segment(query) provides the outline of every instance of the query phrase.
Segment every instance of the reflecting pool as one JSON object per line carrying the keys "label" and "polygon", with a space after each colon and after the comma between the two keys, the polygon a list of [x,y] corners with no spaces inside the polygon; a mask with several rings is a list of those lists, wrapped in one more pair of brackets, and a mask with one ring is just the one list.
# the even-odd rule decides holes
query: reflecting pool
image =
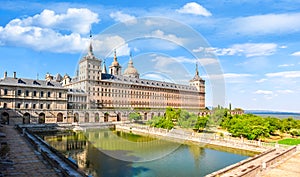
{"label": "reflecting pool", "polygon": [[141,136],[130,133],[121,132],[109,129],[92,129],[82,132],[60,132],[53,134],[41,134],[39,135],[53,147],[57,149],[67,157],[77,163],[79,167],[85,171],[89,175],[97,177],[131,177],[135,176],[146,177],[161,177],[204,176],[210,173],[254,155],[253,153],[240,150],[235,150],[226,148],[214,147],[209,147],[199,144],[185,144],[174,142],[164,140],[148,136]]}

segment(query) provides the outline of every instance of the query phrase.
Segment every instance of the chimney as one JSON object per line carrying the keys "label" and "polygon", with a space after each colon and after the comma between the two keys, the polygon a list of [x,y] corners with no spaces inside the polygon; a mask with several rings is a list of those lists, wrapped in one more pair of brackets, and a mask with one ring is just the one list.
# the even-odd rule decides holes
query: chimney
{"label": "chimney", "polygon": [[13,72],[13,78],[16,79],[16,72]]}
{"label": "chimney", "polygon": [[4,79],[7,78],[7,71],[5,71],[4,74]]}

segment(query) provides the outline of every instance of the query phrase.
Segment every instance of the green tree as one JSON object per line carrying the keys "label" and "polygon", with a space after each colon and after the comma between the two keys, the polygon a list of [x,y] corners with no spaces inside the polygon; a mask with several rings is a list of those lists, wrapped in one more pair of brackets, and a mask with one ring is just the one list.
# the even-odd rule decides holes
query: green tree
{"label": "green tree", "polygon": [[142,118],[142,117],[139,113],[135,112],[131,112],[133,113],[129,113],[128,118],[131,122],[133,120],[136,121],[143,119]]}
{"label": "green tree", "polygon": [[206,126],[208,122],[209,117],[207,116],[205,117],[198,117],[197,121],[194,127],[194,130],[197,130],[199,133],[199,131],[203,131]]}

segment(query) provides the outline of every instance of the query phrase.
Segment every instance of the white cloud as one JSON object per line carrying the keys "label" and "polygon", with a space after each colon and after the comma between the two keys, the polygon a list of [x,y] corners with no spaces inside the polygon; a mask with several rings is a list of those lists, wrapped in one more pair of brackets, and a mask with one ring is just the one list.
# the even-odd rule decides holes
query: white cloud
{"label": "white cloud", "polygon": [[230,79],[239,78],[251,77],[254,76],[250,74],[246,74],[234,73],[225,73],[227,74],[223,74],[224,78]]}
{"label": "white cloud", "polygon": [[195,2],[192,2],[185,4],[183,7],[177,10],[176,11],[180,13],[188,14],[199,15],[205,16],[207,17],[212,15],[211,12],[210,12],[205,8],[199,4]]}
{"label": "white cloud", "polygon": [[291,56],[300,56],[300,51],[298,51],[293,53],[292,52]]}
{"label": "white cloud", "polygon": [[269,100],[272,99],[273,99],[273,98],[278,96],[278,94],[276,94],[272,91],[268,90],[258,90],[254,92],[254,94],[261,95],[263,95],[264,98]]}
{"label": "white cloud", "polygon": [[[31,48],[35,50],[42,51],[48,51],[61,53],[65,52],[70,53],[80,52],[85,49],[89,42],[89,39],[85,38],[82,38],[80,34],[88,33],[90,30],[90,26],[94,23],[99,22],[98,15],[94,13],[87,9],[78,9],[72,8],[67,10],[66,14],[57,14],[53,11],[49,10],[45,10],[40,14],[34,15],[33,17],[29,17],[22,19],[15,19],[11,21],[4,27],[0,27],[0,37],[1,45],[24,47]],[[62,34],[61,31],[66,32],[67,30],[71,34]]]}
{"label": "white cloud", "polygon": [[278,67],[290,67],[295,65],[293,64],[280,64],[282,65],[278,65]]}
{"label": "white cloud", "polygon": [[49,51],[61,53],[62,52],[66,52],[70,53],[79,52],[83,50],[83,46],[87,46],[88,39],[83,38],[77,33],[72,33],[69,35],[63,35],[54,31],[50,29],[37,27],[29,27],[13,26],[7,25],[4,29],[0,31],[0,39],[5,45],[25,47],[40,51]]}
{"label": "white cloud", "polygon": [[146,79],[158,81],[161,81],[173,83],[175,82],[164,75],[166,74],[160,73],[147,73],[140,76],[144,79]]}
{"label": "white cloud", "polygon": [[135,24],[137,22],[136,17],[132,16],[128,14],[126,14],[120,11],[118,11],[116,12],[110,13],[110,17],[114,19],[115,21],[129,24]]}
{"label": "white cloud", "polygon": [[108,35],[98,35],[94,36],[93,44],[94,54],[103,57],[111,57],[113,56],[113,52],[116,48],[117,55],[120,56],[128,56],[130,52],[130,47],[129,49],[128,45],[125,40],[121,37],[117,35],[112,35],[114,36]]}
{"label": "white cloud", "polygon": [[273,91],[265,90],[258,90],[253,93],[257,94],[268,95],[272,95],[273,93]]}
{"label": "white cloud", "polygon": [[263,56],[273,55],[276,52],[277,46],[278,48],[277,44],[271,43],[246,43],[244,44],[235,44],[233,45],[229,48],[206,48],[200,47],[191,51],[196,52],[203,52],[207,54],[212,53],[213,53],[219,56],[230,55],[228,56],[239,55],[245,55],[246,57]]}
{"label": "white cloud", "polygon": [[266,81],[267,81],[267,79],[263,79],[265,78],[255,81],[257,83],[262,83]]}
{"label": "white cloud", "polygon": [[247,35],[273,34],[288,33],[292,33],[300,31],[300,13],[285,13],[283,14],[271,14],[259,15],[244,17],[237,18],[231,21],[231,23],[229,26],[229,30],[234,33],[237,33]]}
{"label": "white cloud", "polygon": [[246,57],[261,56],[265,56],[274,54],[276,50],[277,46],[276,44],[272,43],[246,43],[244,44],[236,44],[234,45],[230,48],[229,49],[225,49],[222,54],[231,55],[240,55],[242,54],[246,56]]}
{"label": "white cloud", "polygon": [[97,14],[93,12],[88,9],[82,8],[78,9],[74,8],[69,8],[65,14],[56,14],[54,11],[46,9],[41,13],[33,16],[34,17],[28,17],[24,19],[15,19],[11,21],[10,21],[8,25],[12,26],[29,27],[35,27],[48,28],[62,30],[67,30],[72,32],[84,34],[89,32],[91,24],[96,23],[100,21]]}
{"label": "white cloud", "polygon": [[203,58],[197,59],[187,58],[182,56],[174,57],[161,56],[153,55],[154,59],[151,61],[158,62],[158,66],[167,66],[171,64],[172,63],[187,63],[191,64],[200,63],[201,66],[209,65],[218,63],[218,60],[214,58]]}
{"label": "white cloud", "polygon": [[283,72],[269,73],[266,74],[267,77],[274,77],[289,78],[300,78],[300,71],[287,71]]}
{"label": "white cloud", "polygon": [[231,84],[239,83],[243,83],[247,81],[247,78],[254,76],[250,74],[236,73],[226,73],[222,74],[212,74],[204,76],[202,77],[210,80],[225,80],[226,83],[233,83]]}
{"label": "white cloud", "polygon": [[184,41],[184,39],[182,38],[180,38],[173,34],[165,34],[163,31],[159,30],[154,30],[156,31],[152,31],[152,33],[145,36],[146,37],[155,38],[162,39],[175,43],[179,45],[183,45]]}
{"label": "white cloud", "polygon": [[285,45],[281,46],[278,48],[284,49],[289,48]]}
{"label": "white cloud", "polygon": [[287,94],[294,93],[294,91],[290,90],[286,89],[288,90],[277,90],[277,92],[283,94]]}

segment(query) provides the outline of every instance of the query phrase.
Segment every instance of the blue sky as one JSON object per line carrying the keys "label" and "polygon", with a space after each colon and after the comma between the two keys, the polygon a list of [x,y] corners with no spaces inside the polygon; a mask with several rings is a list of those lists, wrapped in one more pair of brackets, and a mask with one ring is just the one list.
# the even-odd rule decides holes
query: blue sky
{"label": "blue sky", "polygon": [[135,66],[144,78],[156,79],[186,84],[193,77],[195,69],[195,63],[198,62],[201,75],[207,82],[207,105],[215,105],[220,101],[215,101],[214,97],[225,99],[220,102],[226,106],[231,103],[235,108],[300,112],[300,1],[288,0],[277,1],[265,0],[241,0],[221,1],[211,0],[193,1],[179,0],[170,2],[166,0],[153,1],[81,1],[77,0],[69,1],[8,1],[2,0],[0,8],[0,73],[7,71],[10,76],[16,70],[18,77],[33,78],[43,78],[47,72],[54,74],[59,73],[73,76],[76,70],[78,61],[86,52],[87,47],[90,41],[89,34],[92,30],[95,54],[109,65],[112,60],[112,51],[116,48],[120,63],[126,68],[131,51]]}

